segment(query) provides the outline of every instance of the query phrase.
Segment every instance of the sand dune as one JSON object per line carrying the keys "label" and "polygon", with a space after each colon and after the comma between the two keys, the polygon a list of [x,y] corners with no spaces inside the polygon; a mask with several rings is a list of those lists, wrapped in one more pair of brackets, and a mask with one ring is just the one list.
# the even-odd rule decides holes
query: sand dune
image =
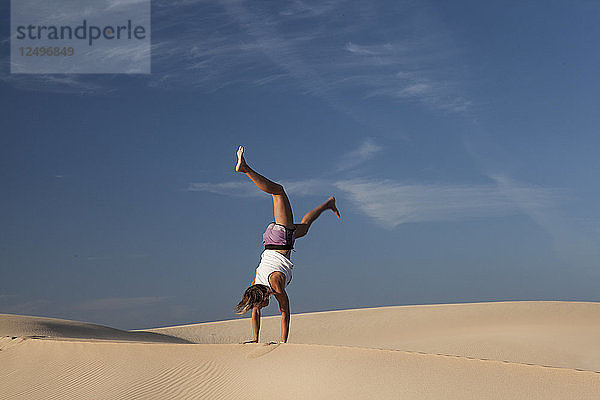
{"label": "sand dune", "polygon": [[159,342],[166,343],[190,343],[189,341],[171,336],[163,335],[159,333],[147,332],[126,331],[95,324],[53,318],[22,316],[18,315],[0,314],[0,337],[28,337],[62,339],[89,339],[100,340],[133,341]]}
{"label": "sand dune", "polygon": [[[293,315],[291,324],[290,343],[338,345],[400,350],[508,361],[587,370],[600,371],[600,303],[566,302],[496,302],[459,304],[404,306],[349,310]],[[180,337],[196,343],[238,343],[250,338],[250,322],[245,319],[154,329],[149,331]],[[278,340],[280,317],[267,317],[261,321],[262,341]]]}
{"label": "sand dune", "polygon": [[[598,399],[600,391],[599,355],[600,303],[516,302],[426,306],[391,307],[293,315],[290,343],[281,345],[249,344],[197,344],[151,343],[145,332],[128,332],[69,321],[0,315],[0,398],[12,399],[373,399]],[[245,319],[156,329],[152,333],[168,334],[196,342],[235,342],[248,337],[249,321]],[[278,318],[264,318],[264,341],[278,336]],[[44,331],[46,338],[35,338]]]}

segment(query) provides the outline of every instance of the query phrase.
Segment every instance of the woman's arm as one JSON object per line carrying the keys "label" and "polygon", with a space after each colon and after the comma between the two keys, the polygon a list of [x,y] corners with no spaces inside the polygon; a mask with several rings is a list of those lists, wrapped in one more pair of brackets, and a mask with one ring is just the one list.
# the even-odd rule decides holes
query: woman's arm
{"label": "woman's arm", "polygon": [[253,307],[252,312],[252,324],[253,330],[254,342],[258,343],[259,338],[260,324],[261,313],[259,307]]}
{"label": "woman's arm", "polygon": [[289,334],[290,316],[289,299],[284,289],[281,293],[275,293],[275,296],[279,303],[281,313],[282,317],[281,324],[281,342],[287,342],[288,336]]}
{"label": "woman's arm", "polygon": [[281,342],[287,342],[288,337],[289,333],[290,315],[289,299],[287,294],[285,290],[285,276],[280,272],[273,272],[269,278],[270,284],[273,290],[273,293],[279,304],[280,309],[282,317],[281,324]]}

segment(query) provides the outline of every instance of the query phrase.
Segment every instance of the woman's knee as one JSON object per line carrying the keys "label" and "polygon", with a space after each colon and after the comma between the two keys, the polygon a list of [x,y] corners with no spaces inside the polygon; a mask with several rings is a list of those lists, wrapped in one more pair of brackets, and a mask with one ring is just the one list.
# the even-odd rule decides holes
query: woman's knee
{"label": "woman's knee", "polygon": [[274,182],[272,194],[275,195],[282,195],[287,196],[284,188],[281,184],[275,183]]}

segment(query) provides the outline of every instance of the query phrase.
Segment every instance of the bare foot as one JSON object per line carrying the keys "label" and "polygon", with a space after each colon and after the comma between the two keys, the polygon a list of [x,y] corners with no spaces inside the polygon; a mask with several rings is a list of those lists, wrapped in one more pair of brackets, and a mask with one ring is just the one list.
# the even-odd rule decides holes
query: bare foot
{"label": "bare foot", "polygon": [[335,202],[335,198],[336,197],[332,196],[328,199],[328,208],[331,209],[338,218],[341,218],[339,211],[336,206]]}
{"label": "bare foot", "polygon": [[240,145],[237,151],[237,163],[234,169],[238,172],[246,172],[246,169],[247,165],[243,157],[244,147]]}

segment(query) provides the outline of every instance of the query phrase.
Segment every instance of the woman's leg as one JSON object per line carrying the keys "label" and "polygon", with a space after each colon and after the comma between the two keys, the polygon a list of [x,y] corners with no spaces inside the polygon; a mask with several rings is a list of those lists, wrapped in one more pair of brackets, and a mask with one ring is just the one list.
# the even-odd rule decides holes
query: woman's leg
{"label": "woman's leg", "polygon": [[328,209],[332,210],[337,217],[340,218],[340,214],[335,204],[335,198],[332,196],[325,202],[307,213],[302,219],[301,224],[296,224],[296,228],[295,237],[298,238],[306,235],[307,234],[311,224],[320,216],[322,212]]}
{"label": "woman's leg", "polygon": [[294,227],[292,210],[286,193],[282,185],[272,181],[252,170],[247,164],[243,156],[244,149],[241,145],[237,152],[237,163],[235,169],[238,172],[246,174],[255,184],[260,190],[272,195],[274,208],[274,214],[275,222],[290,228]]}

